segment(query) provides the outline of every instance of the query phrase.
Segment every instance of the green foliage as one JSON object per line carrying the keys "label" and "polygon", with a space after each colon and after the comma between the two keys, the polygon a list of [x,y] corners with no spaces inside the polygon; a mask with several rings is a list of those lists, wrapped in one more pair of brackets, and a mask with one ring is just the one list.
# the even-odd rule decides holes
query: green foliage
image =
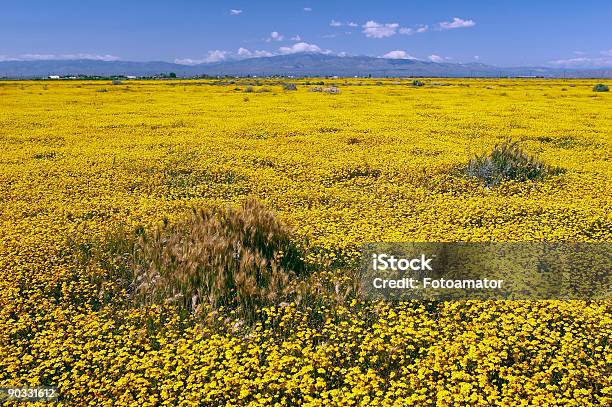
{"label": "green foliage", "polygon": [[478,178],[486,182],[487,186],[491,186],[496,185],[505,180],[511,180],[520,182],[541,180],[548,175],[555,175],[561,172],[561,169],[552,167],[544,163],[537,158],[531,156],[521,149],[517,142],[505,142],[496,145],[490,153],[472,158],[468,164],[466,170],[468,176]]}
{"label": "green foliage", "polygon": [[597,83],[593,88],[593,91],[596,92],[607,92],[609,91],[609,87],[606,85],[601,83]]}
{"label": "green foliage", "polygon": [[282,84],[283,90],[289,91],[293,91],[297,90],[297,88],[296,84],[292,83],[284,83]]}

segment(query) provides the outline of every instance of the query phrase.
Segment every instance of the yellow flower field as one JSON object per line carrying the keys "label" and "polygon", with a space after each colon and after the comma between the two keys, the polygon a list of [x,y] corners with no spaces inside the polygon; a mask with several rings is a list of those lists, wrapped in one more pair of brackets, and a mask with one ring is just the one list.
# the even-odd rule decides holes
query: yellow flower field
{"label": "yellow flower field", "polygon": [[[313,86],[296,79],[297,91],[286,91],[275,79],[130,81],[114,86],[108,81],[0,81],[0,387],[58,385],[63,405],[377,405],[612,405],[611,301],[480,301],[433,303],[366,303],[356,298],[328,307],[302,308],[284,304],[265,309],[266,317],[248,330],[202,324],[170,307],[132,306],[123,287],[94,262],[83,262],[82,257],[101,248],[119,230],[132,231],[181,218],[189,208],[236,204],[255,196],[293,228],[300,245],[309,247],[307,260],[334,278],[342,278],[342,268],[359,260],[362,243],[386,241],[612,241],[612,94],[592,92],[593,80],[495,79],[426,79],[423,87],[410,86],[412,80],[321,79],[340,88],[339,95],[307,91]],[[503,140],[517,140],[526,151],[566,171],[540,182],[508,182],[490,189],[461,172],[471,157],[488,151]]]}

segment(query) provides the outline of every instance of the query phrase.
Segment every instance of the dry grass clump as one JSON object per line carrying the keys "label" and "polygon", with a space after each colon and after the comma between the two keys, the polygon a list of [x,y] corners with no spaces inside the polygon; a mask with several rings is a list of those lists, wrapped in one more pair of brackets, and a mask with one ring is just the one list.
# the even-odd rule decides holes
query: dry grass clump
{"label": "dry grass clump", "polygon": [[261,307],[288,299],[294,290],[293,280],[304,270],[304,264],[290,238],[290,229],[278,220],[275,215],[254,199],[249,199],[240,207],[221,210],[194,210],[190,217],[175,224],[162,226],[149,234],[143,234],[137,242],[134,259],[134,295],[140,304],[167,303],[176,304],[196,314],[225,307],[236,310],[238,314],[247,319],[252,319]]}
{"label": "dry grass clump", "polygon": [[491,186],[496,185],[503,181],[510,180],[516,181],[541,180],[548,175],[555,175],[560,173],[561,169],[547,165],[539,159],[528,154],[520,148],[517,142],[504,142],[496,145],[490,153],[472,158],[467,165],[466,172],[468,176],[478,178],[486,182],[487,186]]}
{"label": "dry grass clump", "polygon": [[331,86],[327,87],[314,87],[309,89],[310,92],[320,92],[334,94],[338,94],[340,93],[340,89],[334,86]]}
{"label": "dry grass clump", "polygon": [[334,94],[338,94],[340,93],[340,89],[334,86],[330,86],[328,87],[324,87],[322,91],[326,93]]}

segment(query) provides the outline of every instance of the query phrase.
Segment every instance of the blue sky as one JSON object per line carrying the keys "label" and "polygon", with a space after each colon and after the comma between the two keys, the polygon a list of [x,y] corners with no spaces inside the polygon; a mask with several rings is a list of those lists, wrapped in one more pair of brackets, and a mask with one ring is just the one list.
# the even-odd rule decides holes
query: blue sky
{"label": "blue sky", "polygon": [[3,1],[0,8],[0,60],[93,58],[144,61],[159,60],[184,63],[194,63],[307,51],[347,55],[366,55],[393,58],[416,58],[426,60],[456,62],[479,62],[503,66],[538,65],[577,67],[612,66],[612,0],[587,1],[487,0],[475,1],[360,1],[169,1],[33,1]]}

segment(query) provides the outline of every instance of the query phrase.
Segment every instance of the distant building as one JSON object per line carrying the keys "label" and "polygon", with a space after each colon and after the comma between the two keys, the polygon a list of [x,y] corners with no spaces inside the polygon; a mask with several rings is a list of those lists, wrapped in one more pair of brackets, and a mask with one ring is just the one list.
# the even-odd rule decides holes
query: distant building
{"label": "distant building", "polygon": [[60,76],[58,75],[50,75],[49,74],[48,79],[60,79]]}
{"label": "distant building", "polygon": [[137,79],[137,77],[133,75],[127,75],[126,78],[129,79]]}

